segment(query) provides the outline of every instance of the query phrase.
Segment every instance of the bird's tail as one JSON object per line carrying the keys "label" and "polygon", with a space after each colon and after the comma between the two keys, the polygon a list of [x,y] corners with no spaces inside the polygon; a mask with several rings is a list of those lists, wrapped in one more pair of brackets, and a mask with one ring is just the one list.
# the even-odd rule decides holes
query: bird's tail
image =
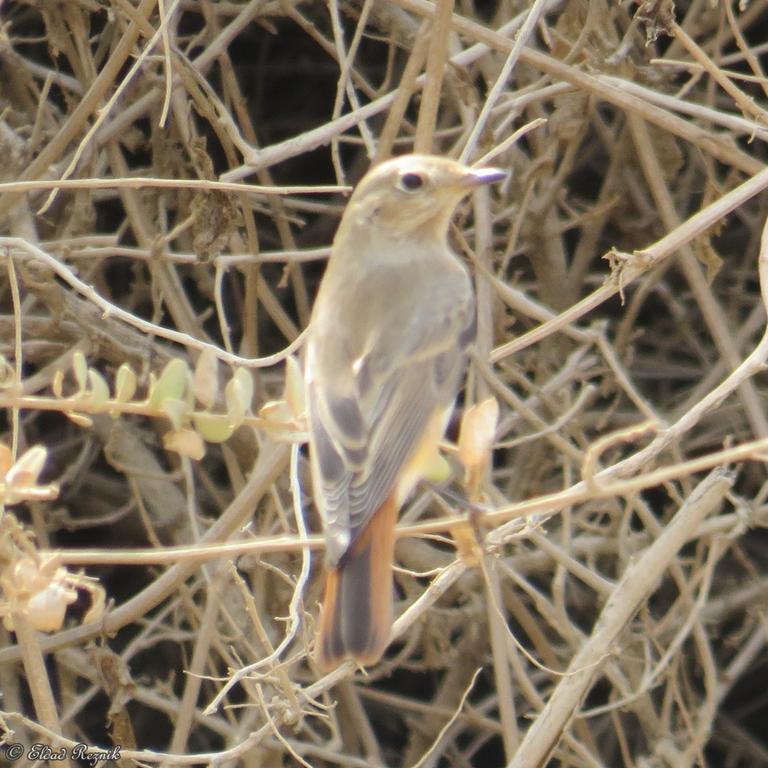
{"label": "bird's tail", "polygon": [[394,532],[397,513],[396,500],[393,493],[377,511],[336,567],[328,570],[315,650],[317,664],[323,670],[331,670],[348,656],[363,666],[370,666],[380,660],[389,641],[392,622],[392,569],[394,545]]}

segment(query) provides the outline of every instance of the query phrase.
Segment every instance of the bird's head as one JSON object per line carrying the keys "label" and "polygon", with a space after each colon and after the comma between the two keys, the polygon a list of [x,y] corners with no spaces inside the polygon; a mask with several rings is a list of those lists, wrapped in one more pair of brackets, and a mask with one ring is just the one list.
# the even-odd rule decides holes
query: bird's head
{"label": "bird's head", "polygon": [[347,215],[352,215],[357,226],[382,228],[393,236],[409,235],[418,231],[431,231],[439,235],[444,235],[453,211],[462,198],[479,186],[502,180],[507,175],[505,171],[495,168],[472,168],[454,160],[434,156],[413,154],[397,157],[374,166],[359,183],[350,200]]}

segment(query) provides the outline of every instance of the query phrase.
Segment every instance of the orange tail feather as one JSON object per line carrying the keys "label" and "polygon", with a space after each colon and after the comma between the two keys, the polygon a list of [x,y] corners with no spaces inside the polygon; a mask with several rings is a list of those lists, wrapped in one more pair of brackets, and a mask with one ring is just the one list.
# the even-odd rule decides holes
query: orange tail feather
{"label": "orange tail feather", "polygon": [[392,622],[392,568],[394,548],[394,529],[398,511],[393,494],[378,510],[336,567],[328,570],[323,603],[321,610],[315,651],[317,664],[323,670],[332,669],[349,656],[362,666],[370,666],[380,659],[388,645]]}

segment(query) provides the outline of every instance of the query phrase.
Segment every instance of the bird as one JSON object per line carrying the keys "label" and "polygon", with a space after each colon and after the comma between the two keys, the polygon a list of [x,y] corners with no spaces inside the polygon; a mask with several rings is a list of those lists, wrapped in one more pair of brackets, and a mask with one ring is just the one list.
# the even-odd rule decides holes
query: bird
{"label": "bird", "polygon": [[474,168],[445,157],[410,153],[374,165],[356,186],[341,219],[311,313],[305,359],[305,391],[309,433],[309,452],[314,501],[324,526],[326,578],[313,655],[320,670],[331,670],[348,658],[365,668],[379,661],[389,643],[393,618],[393,568],[395,527],[400,507],[433,461],[450,417],[476,327],[474,293],[468,270],[448,246],[448,225],[459,202],[475,188],[505,179],[507,172],[496,168]]}

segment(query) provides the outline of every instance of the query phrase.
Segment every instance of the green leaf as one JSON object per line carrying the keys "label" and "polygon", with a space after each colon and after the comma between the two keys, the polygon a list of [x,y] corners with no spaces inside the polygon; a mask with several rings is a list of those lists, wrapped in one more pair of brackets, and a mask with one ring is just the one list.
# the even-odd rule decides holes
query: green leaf
{"label": "green leaf", "polygon": [[98,371],[93,369],[88,369],[88,379],[91,391],[91,401],[94,406],[99,407],[105,407],[109,399],[109,388],[105,380]]}
{"label": "green leaf", "polygon": [[191,373],[186,361],[180,358],[174,358],[164,368],[158,380],[151,391],[149,401],[151,407],[159,408],[164,400],[168,398],[184,400],[191,378]]}
{"label": "green leaf", "polygon": [[131,401],[137,389],[137,377],[135,373],[127,363],[123,363],[119,368],[116,375],[115,396],[116,401],[122,403]]}
{"label": "green leaf", "polygon": [[202,437],[209,442],[216,443],[220,443],[226,441],[232,434],[235,428],[230,422],[228,416],[206,413],[195,413],[192,418],[195,427]]}

